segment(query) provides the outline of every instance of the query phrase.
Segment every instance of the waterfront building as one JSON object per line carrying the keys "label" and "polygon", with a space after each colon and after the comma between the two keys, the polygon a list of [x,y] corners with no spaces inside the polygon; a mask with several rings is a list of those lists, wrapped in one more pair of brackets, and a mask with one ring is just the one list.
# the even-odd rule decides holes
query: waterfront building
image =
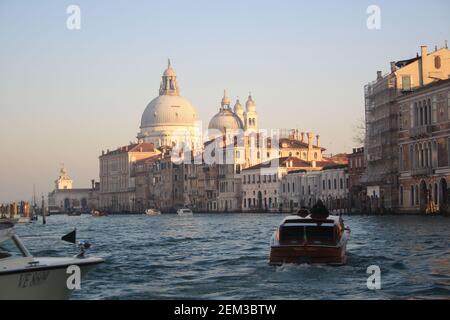
{"label": "waterfront building", "polygon": [[131,168],[136,161],[154,157],[162,152],[156,149],[152,143],[139,141],[110,151],[102,151],[102,155],[99,157],[100,167],[100,181],[99,208],[114,212],[134,212],[137,210],[136,201],[136,191],[135,176],[132,176]]}
{"label": "waterfront building", "polygon": [[[324,159],[323,152],[327,149],[320,147],[320,135],[315,135],[311,132],[304,133],[304,132],[299,133],[298,129],[291,129],[289,130],[280,130],[279,141],[279,157],[289,157],[293,156],[305,161],[321,161]],[[314,142],[314,137],[315,139],[315,145]]]}
{"label": "waterfront building", "polygon": [[330,211],[336,213],[342,213],[348,210],[350,205],[349,198],[349,180],[348,165],[337,164],[335,165],[331,165],[324,167],[321,173],[321,187],[320,198]]}
{"label": "waterfront building", "polygon": [[448,79],[450,72],[450,51],[446,48],[442,48],[433,52],[428,52],[427,47],[422,45],[420,56],[396,62],[391,62],[391,71],[386,75],[382,75],[381,71],[377,71],[377,79],[365,86],[366,135],[365,140],[366,163],[367,168],[361,181],[367,189],[368,195],[379,200],[381,211],[389,211],[396,210],[399,206],[398,159],[398,138],[400,109],[397,100],[403,95],[437,81]]}
{"label": "waterfront building", "polygon": [[150,188],[151,184],[149,178],[150,180],[150,170],[152,169],[154,162],[160,159],[161,155],[157,153],[157,155],[151,157],[138,160],[132,164],[131,170],[130,177],[135,179],[135,211],[140,212],[145,212],[145,210],[152,207],[149,200],[150,200],[151,189]]}
{"label": "waterfront building", "polygon": [[185,206],[185,200],[184,187],[185,183],[184,164],[173,162],[171,157],[172,149],[168,147],[161,150],[161,157],[155,161],[154,161],[149,173],[149,205],[164,212],[176,212],[177,209]]}
{"label": "waterfront building", "polygon": [[138,139],[148,143],[152,143],[157,147],[166,146],[185,145],[193,150],[201,149],[202,141],[201,129],[197,122],[197,113],[193,105],[185,98],[180,95],[180,88],[178,84],[176,72],[172,67],[169,60],[168,66],[163,74],[158,97],[154,98],[147,106],[142,116],[141,121],[140,131],[137,136]]}
{"label": "waterfront building", "polygon": [[64,166],[62,166],[60,170],[58,179],[55,182],[55,189],[48,194],[48,209],[50,214],[65,213],[76,211],[81,212],[86,212],[93,208],[96,205],[95,200],[95,182],[92,182],[92,188],[73,188],[73,181],[68,174]]}
{"label": "waterfront building", "polygon": [[286,176],[283,177],[279,188],[284,210],[290,212],[296,212],[302,207],[312,207],[320,197],[321,185],[321,176],[322,172],[319,170],[312,171],[304,170],[297,170],[289,172]]}
{"label": "waterfront building", "polygon": [[366,167],[365,164],[364,147],[357,148],[353,148],[352,153],[348,155],[349,188],[350,198],[350,207],[353,212],[363,212],[366,200],[366,195],[365,188],[362,186],[361,181],[363,175]]}
{"label": "waterfront building", "polygon": [[[399,112],[399,191],[399,211],[411,213],[433,213],[439,211],[444,212],[448,211],[449,198],[448,185],[450,181],[450,79],[434,82],[416,89],[408,94],[398,98]],[[442,57],[442,62],[449,61],[450,55],[446,59]]]}
{"label": "waterfront building", "polygon": [[[315,162],[307,162],[295,157],[278,158],[247,168],[242,171],[242,211],[246,212],[257,211],[279,211],[283,210],[283,202],[280,193],[280,189],[283,190],[283,186],[279,187],[283,177],[287,175],[290,171],[301,170],[306,170],[311,171],[320,170],[320,167],[317,167]],[[285,192],[291,186],[285,186]]]}

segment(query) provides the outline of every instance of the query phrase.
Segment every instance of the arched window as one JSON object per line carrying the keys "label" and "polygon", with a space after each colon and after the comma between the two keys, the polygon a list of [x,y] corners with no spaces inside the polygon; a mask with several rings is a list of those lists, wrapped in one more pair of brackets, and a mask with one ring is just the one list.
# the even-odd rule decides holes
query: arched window
{"label": "arched window", "polygon": [[440,69],[441,67],[441,60],[440,56],[435,56],[434,61],[435,67],[436,69]]}

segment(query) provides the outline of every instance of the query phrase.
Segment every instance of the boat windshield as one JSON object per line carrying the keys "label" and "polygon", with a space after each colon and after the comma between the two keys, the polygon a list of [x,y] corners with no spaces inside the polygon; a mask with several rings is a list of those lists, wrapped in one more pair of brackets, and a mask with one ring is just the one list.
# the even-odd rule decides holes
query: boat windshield
{"label": "boat windshield", "polygon": [[0,260],[12,257],[24,257],[25,255],[13,240],[12,238],[9,239],[1,243],[0,244]]}
{"label": "boat windshield", "polygon": [[330,243],[334,242],[334,227],[330,226],[309,226],[304,228],[306,228],[306,237],[309,243]]}
{"label": "boat windshield", "polygon": [[282,226],[280,229],[280,243],[283,244],[289,245],[309,243],[312,244],[331,244],[335,242],[334,233],[334,226],[323,226],[311,225],[307,226],[303,225],[298,226]]}

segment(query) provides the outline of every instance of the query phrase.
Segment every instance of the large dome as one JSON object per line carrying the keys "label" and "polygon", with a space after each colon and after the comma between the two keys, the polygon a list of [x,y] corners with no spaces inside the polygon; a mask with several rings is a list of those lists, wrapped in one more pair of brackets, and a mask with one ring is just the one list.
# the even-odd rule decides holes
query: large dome
{"label": "large dome", "polygon": [[159,92],[159,96],[152,100],[146,107],[141,118],[140,132],[138,133],[137,138],[149,143],[153,143],[157,146],[175,146],[180,143],[187,143],[197,149],[201,144],[201,133],[197,124],[197,114],[190,102],[181,96],[175,71],[171,66],[169,61],[168,66],[163,74]]}
{"label": "large dome", "polygon": [[195,125],[197,118],[196,111],[189,101],[180,96],[172,95],[161,95],[152,100],[147,106],[141,118],[141,128],[165,125],[190,126]]}
{"label": "large dome", "polygon": [[227,130],[235,130],[239,129],[243,130],[244,126],[241,120],[235,113],[228,109],[221,109],[211,120],[208,127],[209,129],[213,129],[220,130],[223,134]]}

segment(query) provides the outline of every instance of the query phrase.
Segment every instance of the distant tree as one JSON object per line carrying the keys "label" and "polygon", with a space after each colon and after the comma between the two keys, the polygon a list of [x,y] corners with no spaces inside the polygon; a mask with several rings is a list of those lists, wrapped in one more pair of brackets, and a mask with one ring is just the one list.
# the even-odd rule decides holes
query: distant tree
{"label": "distant tree", "polygon": [[366,129],[365,125],[365,121],[363,118],[359,118],[354,126],[354,131],[353,142],[358,146],[364,145],[365,139]]}

